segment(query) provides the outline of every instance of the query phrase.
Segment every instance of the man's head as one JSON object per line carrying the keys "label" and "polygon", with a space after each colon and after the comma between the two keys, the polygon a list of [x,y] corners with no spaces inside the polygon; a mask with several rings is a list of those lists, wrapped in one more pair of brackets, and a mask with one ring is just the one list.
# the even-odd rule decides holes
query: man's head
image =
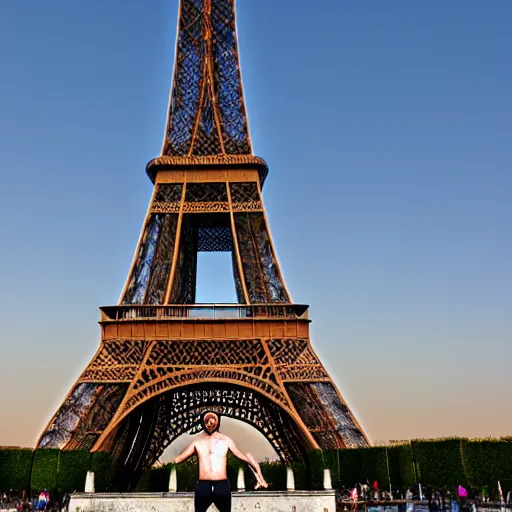
{"label": "man's head", "polygon": [[220,416],[218,413],[211,411],[207,411],[202,414],[201,419],[201,423],[205,432],[209,435],[211,435],[219,429],[220,425]]}

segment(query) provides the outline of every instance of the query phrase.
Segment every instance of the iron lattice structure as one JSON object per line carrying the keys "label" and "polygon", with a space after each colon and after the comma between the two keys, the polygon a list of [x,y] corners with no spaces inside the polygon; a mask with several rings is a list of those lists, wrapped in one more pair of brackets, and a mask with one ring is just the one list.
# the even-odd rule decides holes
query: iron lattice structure
{"label": "iron lattice structure", "polygon": [[[155,187],[135,256],[119,305],[101,308],[101,341],[99,349],[40,438],[38,446],[110,451],[118,457],[120,466],[134,474],[155,462],[172,441],[184,433],[197,431],[199,412],[211,407],[226,415],[247,422],[263,433],[284,461],[301,459],[308,449],[366,446],[369,441],[311,347],[307,306],[293,304],[283,279],[275,253],[262,200],[262,187],[268,171],[265,161],[252,155],[242,90],[236,37],[234,0],[181,0],[176,62],[162,155],[148,163],[147,171]],[[238,305],[195,305],[197,255],[199,251],[231,251]]]}

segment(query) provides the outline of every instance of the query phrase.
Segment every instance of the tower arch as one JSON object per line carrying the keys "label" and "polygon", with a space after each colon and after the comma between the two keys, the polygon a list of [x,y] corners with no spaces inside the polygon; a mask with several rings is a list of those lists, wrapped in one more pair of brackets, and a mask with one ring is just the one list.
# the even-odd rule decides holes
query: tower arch
{"label": "tower arch", "polygon": [[116,467],[116,488],[127,489],[135,483],[143,470],[153,466],[172,442],[184,434],[196,434],[201,431],[200,414],[206,410],[213,410],[223,416],[244,422],[260,432],[273,448],[283,462],[287,463],[305,459],[307,451],[311,448],[310,443],[291,414],[269,397],[254,389],[228,382],[201,382],[188,384],[162,392],[135,407],[125,416],[112,426],[107,435],[101,437],[94,450],[111,452],[114,456]]}
{"label": "tower arch", "polygon": [[150,442],[143,457],[142,466],[149,467],[153,465],[172,442],[183,434],[196,434],[201,430],[200,415],[204,410],[215,410],[223,416],[238,420],[248,424],[260,432],[272,446],[283,462],[289,462],[302,459],[311,447],[309,440],[288,411],[267,396],[252,388],[230,382],[199,382],[185,385],[167,390],[139,405],[114,425],[108,434],[96,444],[95,450],[112,449],[119,442],[126,427],[134,417],[139,419],[141,410],[155,411],[156,417]]}

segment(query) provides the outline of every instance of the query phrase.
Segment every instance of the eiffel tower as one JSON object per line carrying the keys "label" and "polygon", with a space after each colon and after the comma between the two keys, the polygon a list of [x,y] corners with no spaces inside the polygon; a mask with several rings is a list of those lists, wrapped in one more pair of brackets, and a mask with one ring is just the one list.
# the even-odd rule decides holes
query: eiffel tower
{"label": "eiffel tower", "polygon": [[[284,462],[303,459],[308,450],[367,446],[369,441],[313,349],[309,337],[308,306],[292,303],[276,258],[262,198],[262,189],[269,169],[264,160],[253,155],[244,102],[238,54],[234,0],[181,0],[174,74],[162,154],[148,163],[146,170],[155,187],[129,274],[118,306],[101,307],[101,340],[99,349],[66,398],[38,441],[38,446],[111,452],[126,474],[136,475],[159,459],[165,449],[181,434],[199,432],[198,416],[206,407],[251,425],[264,435]],[[233,305],[195,304],[197,260],[198,251],[230,251],[238,303]]]}

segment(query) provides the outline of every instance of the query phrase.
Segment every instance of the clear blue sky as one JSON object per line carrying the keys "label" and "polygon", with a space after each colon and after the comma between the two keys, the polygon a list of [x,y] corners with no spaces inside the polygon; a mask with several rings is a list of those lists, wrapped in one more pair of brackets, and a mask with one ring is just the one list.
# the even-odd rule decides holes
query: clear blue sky
{"label": "clear blue sky", "polygon": [[[512,191],[512,3],[508,0],[351,1],[345,0],[238,0],[238,26],[245,92],[254,150],[271,165],[264,196],[282,269],[295,302],[311,304],[313,344],[372,440],[460,434],[474,436],[512,434],[512,396],[509,388],[512,353],[511,195]],[[0,1],[0,224],[2,233],[0,310],[2,377],[1,410],[22,406],[28,413],[0,423],[0,444],[31,445],[98,347],[98,306],[118,303],[153,187],[143,172],[147,161],[160,153],[174,56],[178,0],[90,0],[86,2],[26,0]],[[204,300],[226,300],[234,295],[228,276],[220,287],[213,279],[225,275],[226,265],[209,258],[199,277]]]}

